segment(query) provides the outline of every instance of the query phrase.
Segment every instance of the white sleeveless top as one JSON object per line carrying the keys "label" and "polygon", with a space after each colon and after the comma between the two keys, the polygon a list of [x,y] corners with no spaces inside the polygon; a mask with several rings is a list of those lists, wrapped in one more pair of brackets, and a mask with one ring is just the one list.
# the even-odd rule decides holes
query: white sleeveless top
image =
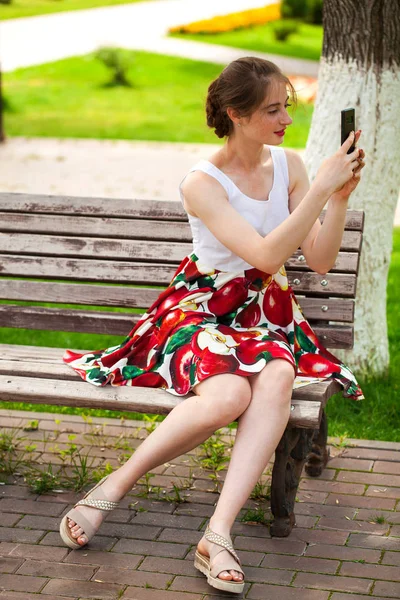
{"label": "white sleeveless top", "polygon": [[[258,233],[264,237],[286,219],[290,214],[288,203],[288,193],[289,181],[287,161],[284,149],[276,146],[269,146],[273,163],[273,185],[267,200],[259,200],[253,199],[243,193],[228,176],[209,161],[202,159],[191,168],[189,172],[200,170],[210,175],[219,181],[227,193],[229,202],[254,228]],[[254,267],[225,246],[217,239],[200,219],[187,213],[193,239],[193,251],[202,263],[215,269],[226,271],[241,271]],[[178,186],[182,202],[184,197],[181,187],[185,177]]]}

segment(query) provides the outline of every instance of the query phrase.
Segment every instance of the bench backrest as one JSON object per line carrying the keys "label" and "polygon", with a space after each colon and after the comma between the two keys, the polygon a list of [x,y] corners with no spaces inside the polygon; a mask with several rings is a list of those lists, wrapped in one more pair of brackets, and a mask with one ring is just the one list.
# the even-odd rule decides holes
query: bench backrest
{"label": "bench backrest", "polygon": [[[0,193],[0,300],[79,305],[73,309],[4,303],[0,305],[0,327],[6,327],[126,335],[132,326],[169,283],[183,257],[192,252],[191,233],[186,214],[180,203],[175,201],[103,199]],[[348,210],[341,249],[334,267],[324,276],[311,272],[299,249],[286,263],[288,278],[307,318],[328,348],[348,348],[353,346],[354,302],[364,219],[364,211]],[[106,312],[101,307],[119,307],[124,312]],[[99,307],[96,311],[85,309],[85,305]],[[138,315],[128,311],[132,308],[141,309]]]}

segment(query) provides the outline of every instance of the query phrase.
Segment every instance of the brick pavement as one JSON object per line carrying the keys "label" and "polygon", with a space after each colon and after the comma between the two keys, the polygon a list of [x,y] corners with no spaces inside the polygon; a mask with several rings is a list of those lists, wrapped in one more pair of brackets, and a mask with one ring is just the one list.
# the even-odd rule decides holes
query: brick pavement
{"label": "brick pavement", "polygon": [[[200,452],[198,448],[154,470],[148,484],[154,488],[148,494],[144,479],[122,501],[117,510],[110,514],[89,546],[77,551],[64,547],[58,532],[60,519],[83,494],[64,490],[40,495],[32,492],[21,474],[4,476],[0,491],[0,600],[90,600],[216,600],[234,596],[217,592],[193,566],[195,548],[218,496],[214,483],[199,462]],[[332,458],[320,479],[302,477],[296,505],[297,526],[288,538],[271,538],[266,525],[249,521],[248,509],[261,509],[270,517],[268,500],[249,499],[236,521],[232,531],[233,542],[242,560],[246,575],[246,586],[242,597],[252,600],[353,600],[400,598],[400,444],[347,439],[347,445],[334,445],[335,440],[330,440]],[[45,471],[50,463],[56,473],[62,461],[60,453],[77,443],[80,455],[94,461],[90,468],[99,468],[108,462],[115,467],[122,463],[147,435],[147,422],[97,418],[88,423],[79,416],[19,411],[0,410],[0,435],[12,431],[26,438],[19,447],[32,443],[32,459]],[[223,429],[220,437],[227,453],[235,439],[229,429]],[[23,431],[22,427],[33,419],[39,420],[38,430]],[[174,484],[178,490],[182,502],[175,501]],[[269,467],[262,477],[263,483],[269,480]],[[4,448],[0,444],[0,465],[4,459]],[[220,471],[220,486],[226,471]],[[73,475],[70,466],[65,473]]]}

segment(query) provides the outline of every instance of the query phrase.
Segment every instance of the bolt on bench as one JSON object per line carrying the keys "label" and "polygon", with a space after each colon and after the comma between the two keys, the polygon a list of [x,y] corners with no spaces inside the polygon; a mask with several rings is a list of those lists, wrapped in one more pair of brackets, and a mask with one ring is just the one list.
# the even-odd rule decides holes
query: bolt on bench
{"label": "bolt on bench", "polygon": [[[108,334],[126,336],[141,315],[128,310],[137,307],[144,313],[168,284],[184,256],[192,252],[191,233],[186,214],[178,201],[126,200],[49,196],[8,193],[0,193],[0,327]],[[177,398],[161,389],[138,387],[95,387],[85,382],[70,368],[61,362],[64,349],[0,344],[0,400],[164,414],[192,395]],[[364,211],[348,210],[341,249],[334,267],[324,276],[311,272],[299,250],[286,262],[287,275],[306,317],[325,346],[329,348],[351,348],[353,344],[354,303],[364,220]],[[274,517],[270,535],[282,537],[287,536],[295,523],[294,506],[298,484],[304,464],[308,475],[319,476],[327,461],[327,423],[324,408],[329,398],[343,388],[336,381],[328,381],[299,388],[293,392],[291,414],[287,428],[276,450],[271,485],[271,509]],[[28,302],[97,306],[99,310],[52,308],[34,305]],[[127,312],[105,312],[103,307],[122,307]],[[26,301],[26,305],[4,304],[4,301]]]}

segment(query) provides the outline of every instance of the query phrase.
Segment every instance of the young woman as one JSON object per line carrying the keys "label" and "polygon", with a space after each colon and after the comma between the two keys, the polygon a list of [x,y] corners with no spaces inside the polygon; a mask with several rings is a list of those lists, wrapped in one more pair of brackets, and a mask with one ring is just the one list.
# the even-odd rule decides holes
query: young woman
{"label": "young woman", "polygon": [[[59,530],[66,544],[74,549],[85,545],[98,529],[108,509],[112,510],[143,474],[199,445],[218,429],[238,419],[236,439],[222,492],[205,532],[196,549],[195,565],[215,588],[241,593],[244,586],[244,574],[229,533],[237,516],[271,458],[288,422],[292,389],[297,385],[333,377],[343,385],[345,397],[362,400],[363,394],[351,370],[325,349],[304,317],[286,277],[284,263],[300,246],[309,267],[323,275],[334,265],[341,243],[348,198],[359,182],[365,152],[358,149],[346,154],[353,141],[358,141],[361,131],[352,134],[334,155],[324,160],[310,188],[305,166],[297,153],[279,147],[292,120],[287,111],[289,96],[296,96],[291,83],[272,62],[248,56],[230,63],[209,87],[206,105],[207,122],[219,138],[226,137],[226,144],[208,159],[197,162],[180,185],[181,198],[193,233],[193,252],[184,258],[170,283],[119,346],[82,355],[70,352],[63,359],[94,385],[103,384],[159,387],[177,396],[195,393],[175,407],[125,464],[94,487],[63,519]],[[329,200],[324,224],[317,218]]]}

